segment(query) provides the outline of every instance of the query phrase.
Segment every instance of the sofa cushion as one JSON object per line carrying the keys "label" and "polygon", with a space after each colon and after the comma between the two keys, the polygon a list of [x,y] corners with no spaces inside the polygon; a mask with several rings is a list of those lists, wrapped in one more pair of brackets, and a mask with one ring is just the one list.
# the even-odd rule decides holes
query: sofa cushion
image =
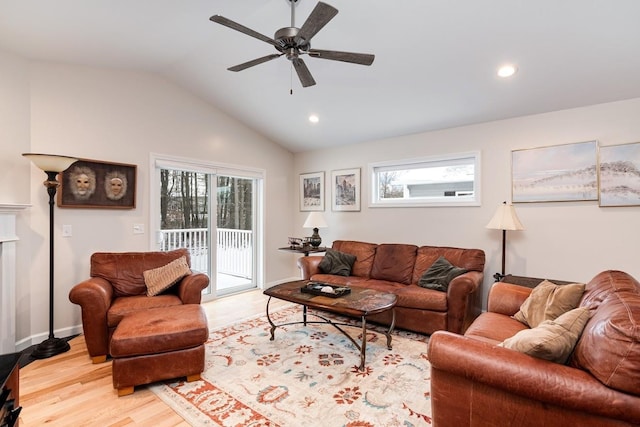
{"label": "sofa cushion", "polygon": [[448,308],[447,299],[447,294],[442,292],[423,288],[413,284],[406,286],[402,285],[398,288],[394,290],[397,296],[396,307],[400,307],[439,312],[446,312]]}
{"label": "sofa cushion", "polygon": [[594,312],[575,348],[569,365],[588,371],[601,382],[610,388],[640,396],[640,283],[628,274],[620,271],[606,271],[599,274],[587,284],[585,294],[581,306],[589,308]]}
{"label": "sofa cushion", "polygon": [[91,264],[90,275],[93,277],[100,277],[110,282],[114,289],[114,296],[125,296],[146,295],[147,289],[144,280],[143,272],[147,270],[163,266],[176,259],[185,256],[188,264],[190,259],[188,249],[181,248],[172,251],[160,252],[97,252],[91,255]]}
{"label": "sofa cushion", "polygon": [[318,267],[322,273],[343,276],[350,276],[353,265],[356,259],[356,256],[351,254],[346,253],[335,250],[329,249],[319,264]]}
{"label": "sofa cushion", "polygon": [[165,291],[191,272],[186,260],[186,256],[184,256],[172,261],[165,265],[160,267],[144,271],[143,275],[147,289],[147,296],[155,296]]}
{"label": "sofa cushion", "polygon": [[351,254],[356,256],[356,260],[354,263],[352,270],[352,275],[366,278],[370,277],[372,267],[376,251],[378,245],[370,243],[354,241],[348,241],[338,240],[333,243],[332,248],[339,251]]}
{"label": "sofa cushion", "polygon": [[418,247],[414,245],[404,244],[379,244],[376,250],[376,253],[371,272],[371,278],[381,280],[391,281],[406,284],[410,284],[415,263],[416,254]]}
{"label": "sofa cushion", "polygon": [[441,256],[429,268],[421,277],[418,283],[419,286],[439,291],[446,292],[451,280],[456,277],[467,272],[467,269],[454,266]]}
{"label": "sofa cushion", "polygon": [[521,306],[519,311],[514,316],[515,319],[533,328],[537,326],[545,320],[554,320],[559,316],[577,307],[584,292],[585,286],[584,284],[575,283],[566,285],[557,285],[547,280],[545,280],[535,287],[529,296]]}
{"label": "sofa cushion", "polygon": [[464,332],[464,336],[496,345],[508,338],[523,330],[528,329],[526,325],[514,319],[503,314],[488,311],[480,314]]}
{"label": "sofa cushion", "polygon": [[499,346],[515,350],[531,356],[564,364],[573,350],[590,316],[590,309],[581,307],[569,311],[559,316],[554,320],[545,320],[536,327],[520,331],[513,336],[503,341]]}

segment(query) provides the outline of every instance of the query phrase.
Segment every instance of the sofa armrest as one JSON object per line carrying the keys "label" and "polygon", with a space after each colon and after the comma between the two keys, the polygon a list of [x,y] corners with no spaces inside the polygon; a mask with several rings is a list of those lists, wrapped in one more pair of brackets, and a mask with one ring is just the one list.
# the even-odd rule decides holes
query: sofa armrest
{"label": "sofa armrest", "polygon": [[202,292],[209,284],[209,278],[206,274],[194,272],[186,276],[179,281],[176,285],[176,291],[183,304],[201,304]]}
{"label": "sofa armrest", "polygon": [[484,276],[482,272],[474,271],[470,271],[454,278],[449,284],[447,291],[447,303],[448,307],[447,316],[447,330],[451,332],[463,334],[464,330],[476,315],[475,296],[483,281]]}
{"label": "sofa armrest", "polygon": [[[435,399],[440,387],[447,389],[446,384],[439,383],[441,377],[436,371],[444,372],[457,378],[454,385],[464,387],[465,382],[472,392],[475,384],[482,384],[496,390],[523,398],[603,417],[619,419],[637,423],[640,421],[640,398],[608,388],[588,373],[579,369],[529,356],[519,352],[444,331],[438,331],[431,336],[428,346],[428,356],[432,369],[432,394]],[[482,405],[483,402],[474,401],[473,405]],[[500,411],[500,407],[493,410]]]}
{"label": "sofa armrest", "polygon": [[97,277],[93,277],[74,286],[69,293],[69,298],[71,302],[80,305],[82,317],[83,330],[88,351],[92,358],[100,358],[108,354],[109,333],[107,323],[107,312],[111,304],[113,297],[113,288],[110,282],[105,279]]}
{"label": "sofa armrest", "polygon": [[308,280],[315,274],[321,273],[318,266],[323,258],[322,256],[305,256],[298,258],[297,263],[298,268],[301,270],[301,276],[303,280]]}
{"label": "sofa armrest", "polygon": [[511,316],[518,312],[521,305],[532,292],[532,288],[508,283],[496,282],[491,287],[488,297],[487,311]]}

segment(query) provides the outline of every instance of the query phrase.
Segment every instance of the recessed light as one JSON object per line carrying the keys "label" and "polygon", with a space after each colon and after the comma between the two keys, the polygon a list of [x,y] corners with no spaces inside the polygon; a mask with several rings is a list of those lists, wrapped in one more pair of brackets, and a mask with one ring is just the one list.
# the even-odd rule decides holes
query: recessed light
{"label": "recessed light", "polygon": [[516,66],[511,64],[501,66],[498,70],[497,75],[500,77],[504,78],[509,77],[513,75],[517,72],[517,68]]}
{"label": "recessed light", "polygon": [[317,115],[313,114],[309,116],[308,120],[312,123],[318,123],[319,121],[319,117]]}

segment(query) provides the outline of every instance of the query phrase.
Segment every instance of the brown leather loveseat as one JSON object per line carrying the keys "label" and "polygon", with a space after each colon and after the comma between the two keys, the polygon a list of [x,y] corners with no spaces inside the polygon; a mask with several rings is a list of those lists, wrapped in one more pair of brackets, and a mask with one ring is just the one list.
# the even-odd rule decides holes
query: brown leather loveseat
{"label": "brown leather loveseat", "polygon": [[81,306],[83,327],[87,348],[93,363],[99,363],[106,360],[112,335],[120,321],[129,314],[153,308],[161,308],[185,304],[201,304],[201,291],[209,285],[209,278],[205,274],[193,272],[187,275],[166,291],[158,295],[148,297],[144,276],[145,271],[161,267],[184,256],[190,266],[190,257],[187,248],[164,252],[142,252],[96,253],[91,255],[90,278],[74,286],[70,292],[69,298],[72,302]]}
{"label": "brown leather loveseat", "polygon": [[487,311],[479,316],[462,336],[439,331],[430,337],[428,356],[432,367],[431,378],[432,415],[435,427],[456,426],[544,426],[549,427],[582,426],[640,426],[640,283],[626,273],[619,271],[605,271],[595,276],[587,285],[579,306],[589,308],[590,316],[566,364],[541,359],[496,345],[527,327],[512,317],[531,292],[531,288],[500,282],[494,284],[490,292]]}
{"label": "brown leather loveseat", "polygon": [[[298,263],[303,279],[333,284],[372,288],[393,293],[397,295],[396,312],[396,327],[426,334],[441,330],[462,333],[477,314],[476,298],[482,285],[485,256],[483,250],[428,246],[419,246],[408,244],[378,244],[355,241],[337,240],[332,244],[332,249],[357,256],[350,275],[346,276],[323,274],[318,268],[323,256],[310,256],[298,258]],[[446,292],[426,288],[418,285],[420,278],[440,257],[444,257],[450,264],[469,270],[450,281]],[[374,321],[390,325],[392,315],[388,312],[368,317]]]}

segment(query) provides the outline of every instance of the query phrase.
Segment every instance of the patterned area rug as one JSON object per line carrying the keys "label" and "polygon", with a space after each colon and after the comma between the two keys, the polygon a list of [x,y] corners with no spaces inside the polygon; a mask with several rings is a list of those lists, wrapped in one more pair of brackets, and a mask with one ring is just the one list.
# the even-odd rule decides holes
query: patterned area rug
{"label": "patterned area rug", "polygon": [[[393,350],[387,350],[385,335],[375,326],[367,334],[366,366],[364,371],[357,370],[360,363],[359,352],[350,340],[332,326],[324,324],[292,325],[276,328],[274,341],[270,341],[269,324],[264,316],[212,331],[206,346],[205,370],[202,380],[189,383],[183,381],[154,384],[150,389],[193,426],[333,426],[348,427],[401,426],[406,427],[431,425],[430,392],[430,369],[426,356],[428,337],[403,331],[393,332]],[[302,320],[301,309],[297,305],[270,315],[276,324]],[[361,328],[342,327],[359,342]]]}

